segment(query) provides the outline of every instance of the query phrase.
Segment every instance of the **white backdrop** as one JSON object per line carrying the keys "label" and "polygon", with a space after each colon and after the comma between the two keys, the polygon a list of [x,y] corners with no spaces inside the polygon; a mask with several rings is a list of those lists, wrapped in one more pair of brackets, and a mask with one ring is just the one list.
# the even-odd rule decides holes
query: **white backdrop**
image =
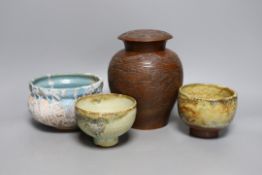
{"label": "white backdrop", "polygon": [[[197,0],[163,0],[159,1],[147,0],[114,0],[109,1],[73,0],[0,0],[0,72],[2,76],[1,97],[0,136],[1,140],[0,149],[0,174],[58,174],[84,173],[89,174],[161,174],[187,174],[191,173],[212,174],[259,174],[262,169],[260,158],[262,154],[261,147],[262,120],[259,112],[262,104],[261,60],[262,56],[262,1],[256,0]],[[105,84],[105,92],[108,92],[107,75],[108,63],[115,52],[123,48],[121,41],[116,37],[127,30],[146,28],[165,30],[175,37],[167,43],[167,47],[177,52],[180,57],[184,67],[184,83],[205,82],[224,84],[237,90],[239,95],[239,107],[237,115],[228,134],[220,139],[208,141],[189,137],[178,119],[175,107],[169,125],[163,129],[147,132],[131,130],[128,142],[122,146],[107,150],[101,150],[85,144],[86,138],[78,133],[58,133],[36,124],[30,120],[30,116],[27,111],[26,100],[28,93],[28,81],[38,76],[49,73],[86,72],[95,73],[103,77]]]}

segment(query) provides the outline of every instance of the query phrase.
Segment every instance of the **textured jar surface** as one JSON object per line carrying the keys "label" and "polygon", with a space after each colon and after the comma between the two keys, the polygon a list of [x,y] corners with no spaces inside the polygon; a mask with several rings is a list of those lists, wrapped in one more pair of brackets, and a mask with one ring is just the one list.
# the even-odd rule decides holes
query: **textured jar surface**
{"label": "textured jar surface", "polygon": [[109,85],[111,92],[125,94],[134,97],[138,103],[138,111],[136,120],[133,126],[134,128],[143,129],[153,129],[162,127],[167,124],[169,116],[178,94],[178,88],[182,85],[183,75],[181,62],[176,54],[170,50],[165,49],[163,50],[148,52],[141,52],[121,50],[111,60],[108,72]]}

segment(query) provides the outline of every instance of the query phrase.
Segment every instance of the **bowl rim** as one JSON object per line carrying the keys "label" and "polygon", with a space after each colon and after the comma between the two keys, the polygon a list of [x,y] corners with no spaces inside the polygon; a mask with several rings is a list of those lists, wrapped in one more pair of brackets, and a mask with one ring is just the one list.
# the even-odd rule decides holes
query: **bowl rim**
{"label": "bowl rim", "polygon": [[[89,87],[98,85],[102,83],[103,81],[100,76],[94,75],[96,74],[88,73],[61,73],[56,74],[49,74],[38,77],[33,79],[29,82],[30,90],[31,92],[33,88],[36,88],[44,90],[54,90],[58,91],[69,90],[75,90],[83,88],[87,88]],[[86,85],[79,86],[75,87],[65,88],[57,88],[51,87],[49,88],[40,86],[35,84],[35,80],[36,81],[40,79],[48,79],[50,77],[56,77],[58,76],[80,76],[93,77],[97,79],[99,81],[96,81],[90,84]]]}
{"label": "bowl rim", "polygon": [[[115,114],[125,113],[132,110],[136,108],[137,104],[137,103],[136,99],[130,96],[122,94],[114,93],[103,93],[99,94],[94,94],[86,96],[85,96],[78,98],[75,104],[75,110],[77,114],[78,112],[79,111],[85,114],[84,116],[82,115],[80,116],[86,117],[98,119],[101,118],[109,118],[111,116],[115,116]],[[132,101],[134,103],[131,106],[123,110],[121,110],[114,112],[96,112],[90,111],[83,109],[82,109],[78,107],[78,103],[82,100],[89,98],[94,98],[96,96],[108,96],[123,97],[128,99]],[[106,116],[107,117],[102,117],[102,116]],[[92,115],[89,115],[90,114]],[[94,117],[95,116],[97,117]]]}
{"label": "bowl rim", "polygon": [[[221,101],[225,101],[230,100],[238,97],[237,92],[233,89],[223,85],[210,83],[192,83],[184,85],[179,88],[179,96],[183,95],[184,96],[188,99],[197,100],[208,101],[212,102]],[[207,86],[211,86],[216,87],[220,89],[225,89],[233,93],[231,94],[233,95],[231,95],[227,97],[215,98],[216,99],[209,98],[197,97],[189,95],[185,92],[183,90],[184,88],[192,86],[197,86],[195,85]]]}

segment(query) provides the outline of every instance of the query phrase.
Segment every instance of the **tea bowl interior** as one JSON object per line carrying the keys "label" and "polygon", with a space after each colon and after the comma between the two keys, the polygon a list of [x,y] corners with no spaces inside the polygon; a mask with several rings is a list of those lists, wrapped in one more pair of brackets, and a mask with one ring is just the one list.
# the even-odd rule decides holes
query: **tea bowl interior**
{"label": "tea bowl interior", "polygon": [[90,85],[94,83],[99,81],[99,78],[90,74],[59,74],[57,75],[49,75],[38,78],[32,81],[32,85],[33,84],[40,87],[45,88],[60,89],[77,88]]}
{"label": "tea bowl interior", "polygon": [[135,105],[135,102],[129,98],[125,98],[127,97],[121,95],[105,94],[101,94],[99,95],[91,96],[82,100],[81,100],[77,103],[77,107],[88,112],[95,113],[105,114],[110,113],[115,113],[127,110]]}
{"label": "tea bowl interior", "polygon": [[186,96],[188,97],[186,98],[196,99],[209,100],[214,101],[218,100],[231,98],[235,96],[236,96],[236,92],[233,90],[226,87],[221,86],[212,84],[189,84],[191,85],[186,85],[180,88],[180,93]]}
{"label": "tea bowl interior", "polygon": [[184,86],[180,88],[179,92],[178,103],[178,110],[181,117],[190,127],[190,134],[194,136],[206,138],[211,138],[219,136],[219,131],[229,125],[233,118],[237,107],[237,95],[235,91],[227,87],[213,84],[190,84]]}
{"label": "tea bowl interior", "polygon": [[31,81],[29,85],[31,93],[28,100],[29,109],[32,113],[34,118],[41,123],[50,126],[60,129],[66,130],[73,129],[77,128],[74,107],[75,102],[77,98],[82,96],[101,92],[103,85],[102,79],[95,75],[85,73],[87,74],[59,74],[49,75],[37,78]]}
{"label": "tea bowl interior", "polygon": [[109,147],[118,144],[118,137],[126,132],[130,129],[134,122],[136,114],[136,101],[134,98],[124,95],[120,94],[116,94],[110,93],[112,94],[97,94],[84,97],[80,98],[76,103],[77,123],[81,130],[82,130],[87,134],[93,137],[95,144],[101,146],[105,147]]}

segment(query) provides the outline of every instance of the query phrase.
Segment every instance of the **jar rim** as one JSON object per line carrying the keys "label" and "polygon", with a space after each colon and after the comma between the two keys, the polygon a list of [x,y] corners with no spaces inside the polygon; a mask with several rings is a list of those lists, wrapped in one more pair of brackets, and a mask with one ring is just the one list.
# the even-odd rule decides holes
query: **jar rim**
{"label": "jar rim", "polygon": [[151,29],[138,29],[136,30],[132,30],[124,33],[119,36],[118,39],[125,41],[134,42],[149,42],[164,41],[168,40],[173,38],[174,37],[170,34],[164,31]]}

